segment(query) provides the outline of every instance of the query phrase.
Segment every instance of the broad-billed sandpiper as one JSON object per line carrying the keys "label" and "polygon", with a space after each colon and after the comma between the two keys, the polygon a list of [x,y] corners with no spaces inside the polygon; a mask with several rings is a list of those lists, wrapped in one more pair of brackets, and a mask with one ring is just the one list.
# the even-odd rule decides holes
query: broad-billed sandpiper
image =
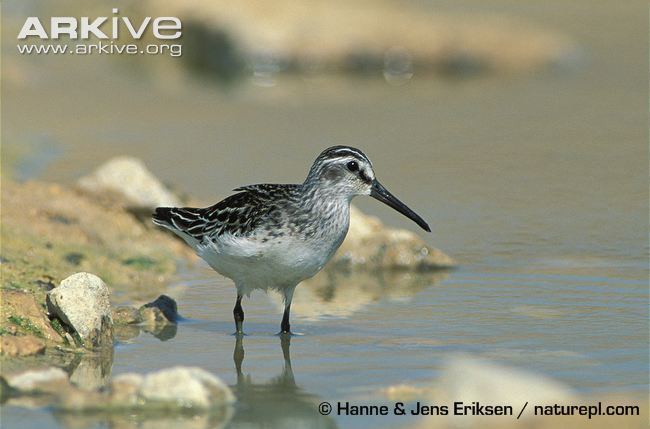
{"label": "broad-billed sandpiper", "polygon": [[244,313],[241,304],[242,297],[257,289],[275,289],[284,296],[284,310],[280,333],[290,334],[289,316],[293,293],[298,284],[319,272],[340,246],[348,231],[351,199],[358,195],[368,195],[386,204],[412,220],[429,233],[430,229],[424,220],[394,196],[376,180],[372,164],[362,151],[349,146],[334,146],[325,150],[317,157],[302,184],[259,184],[236,188],[234,194],[212,206],[204,208],[184,208],[158,207],[153,216],[154,223],[169,229],[185,240],[214,270],[234,281],[237,289],[236,303],[233,311],[237,335],[243,334]]}

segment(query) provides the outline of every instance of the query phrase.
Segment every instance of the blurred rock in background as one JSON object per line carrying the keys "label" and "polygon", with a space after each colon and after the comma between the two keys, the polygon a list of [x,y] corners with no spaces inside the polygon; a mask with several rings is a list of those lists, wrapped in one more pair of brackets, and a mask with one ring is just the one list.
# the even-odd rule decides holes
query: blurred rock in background
{"label": "blurred rock in background", "polygon": [[183,60],[196,71],[220,80],[231,80],[237,76],[252,73],[255,81],[262,86],[272,83],[273,75],[283,72],[305,74],[342,73],[383,76],[390,83],[398,84],[408,81],[415,73],[466,76],[487,73],[510,73],[535,71],[571,65],[580,55],[574,42],[562,34],[537,27],[528,22],[502,15],[433,13],[428,9],[393,1],[298,1],[284,0],[272,2],[256,1],[239,2],[192,0],[182,2],[157,0],[141,3],[141,10],[151,14],[179,16],[183,23]]}

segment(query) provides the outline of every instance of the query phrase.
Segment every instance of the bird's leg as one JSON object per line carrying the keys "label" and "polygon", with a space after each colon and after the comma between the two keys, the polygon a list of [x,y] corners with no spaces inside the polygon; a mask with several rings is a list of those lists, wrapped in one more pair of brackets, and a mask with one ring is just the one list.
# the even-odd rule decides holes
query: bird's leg
{"label": "bird's leg", "polygon": [[280,334],[291,334],[290,327],[290,321],[289,323],[290,315],[290,310],[291,304],[294,288],[292,288],[285,291],[285,306],[282,320],[281,325],[281,330]]}
{"label": "bird's leg", "polygon": [[244,312],[241,303],[242,296],[238,294],[235,306],[233,310],[233,313],[236,326],[236,330],[235,335],[243,335],[243,330]]}
{"label": "bird's leg", "polygon": [[289,321],[290,315],[290,302],[286,304],[285,303],[285,307],[281,324],[281,334],[290,334],[290,325]]}

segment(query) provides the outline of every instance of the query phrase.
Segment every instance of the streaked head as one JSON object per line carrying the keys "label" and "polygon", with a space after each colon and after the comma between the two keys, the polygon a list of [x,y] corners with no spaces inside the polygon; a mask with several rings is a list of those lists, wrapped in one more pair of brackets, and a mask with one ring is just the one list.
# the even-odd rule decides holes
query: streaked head
{"label": "streaked head", "polygon": [[315,160],[304,183],[307,186],[315,186],[331,193],[351,199],[358,195],[368,195],[388,205],[412,220],[425,230],[430,232],[430,228],[424,220],[404,204],[379,183],[375,176],[372,164],[365,154],[358,149],[347,146],[333,146],[323,151]]}
{"label": "streaked head", "polygon": [[305,183],[318,186],[344,196],[351,198],[357,195],[370,195],[372,183],[375,177],[371,162],[360,150],[346,146],[335,146],[327,149],[320,154],[313,163]]}

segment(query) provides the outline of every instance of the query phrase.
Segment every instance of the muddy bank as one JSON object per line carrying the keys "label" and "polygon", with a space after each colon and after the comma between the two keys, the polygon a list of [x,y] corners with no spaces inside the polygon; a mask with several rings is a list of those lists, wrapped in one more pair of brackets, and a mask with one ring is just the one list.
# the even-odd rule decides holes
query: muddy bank
{"label": "muddy bank", "polygon": [[57,184],[38,182],[17,183],[4,179],[2,193],[2,266],[3,274],[2,289],[30,293],[43,303],[45,294],[67,276],[80,271],[92,272],[102,278],[112,288],[114,302],[150,299],[162,290],[175,271],[177,260],[191,255],[179,242],[168,235],[137,219],[119,198],[108,194],[91,195],[77,189]]}
{"label": "muddy bank", "polygon": [[2,283],[0,287],[2,294],[2,316],[0,320],[0,333],[2,337],[3,353],[12,356],[44,353],[43,347],[65,343],[65,333],[57,319],[48,317],[45,295],[72,274],[84,271],[96,274],[109,285],[112,303],[146,302],[161,292],[175,272],[178,262],[190,258],[191,254],[176,240],[141,221],[129,211],[123,201],[115,195],[91,195],[77,189],[50,183],[37,182],[17,183],[4,178],[2,197]]}

